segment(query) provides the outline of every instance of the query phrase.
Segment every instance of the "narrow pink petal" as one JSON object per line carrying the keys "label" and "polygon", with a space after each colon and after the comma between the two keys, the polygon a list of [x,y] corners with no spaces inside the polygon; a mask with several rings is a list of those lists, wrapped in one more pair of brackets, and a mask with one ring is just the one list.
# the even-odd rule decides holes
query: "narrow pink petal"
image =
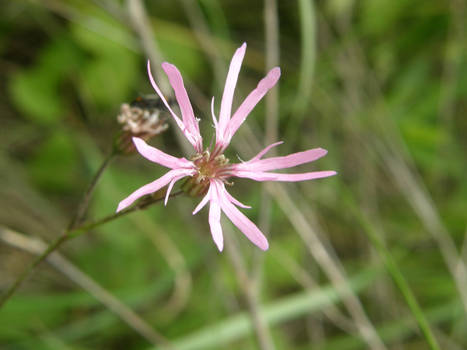
{"label": "narrow pink petal", "polygon": [[228,200],[235,205],[241,207],[241,208],[250,209],[251,207],[251,206],[246,205],[242,203],[236,199],[232,196],[225,190],[224,192]]}
{"label": "narrow pink petal", "polygon": [[223,251],[223,239],[222,228],[220,223],[221,215],[221,209],[218,196],[217,195],[217,191],[214,189],[211,193],[210,207],[209,214],[209,223],[213,239],[219,250],[219,251]]}
{"label": "narrow pink petal", "polygon": [[163,102],[166,107],[169,111],[179,127],[184,133],[186,128],[182,121],[180,119],[173,111],[165,98],[159,88],[155,81],[151,72],[150,63],[148,59],[147,65],[148,77],[149,75],[150,82],[152,86]]}
{"label": "narrow pink petal", "polygon": [[209,188],[208,192],[200,202],[192,213],[192,215],[194,215],[198,213],[208,202],[210,198],[210,194],[211,188]]}
{"label": "narrow pink petal", "polygon": [[306,163],[311,162],[320,158],[327,154],[327,150],[320,148],[316,148],[310,150],[294,153],[287,156],[278,157],[274,157],[266,159],[256,160],[251,160],[247,162],[233,165],[233,167],[238,170],[255,171],[265,171],[289,168]]}
{"label": "narrow pink petal", "polygon": [[[228,123],[230,119],[233,97],[238,77],[246,49],[246,43],[243,43],[236,51],[233,56],[230,64],[229,69],[226,80],[223,94],[221,104],[219,118],[219,127],[217,130],[217,136],[223,137]],[[217,141],[222,143],[222,140],[218,138]]]}
{"label": "narrow pink petal", "polygon": [[179,180],[188,175],[185,174],[183,174],[173,178],[171,182],[169,184],[167,188],[166,194],[165,197],[164,204],[166,207],[169,198],[170,196],[171,191],[175,183]]}
{"label": "narrow pink petal", "polygon": [[283,141],[279,141],[279,142],[274,143],[268,146],[261,151],[254,157],[248,162],[261,159],[267,152],[274,147],[275,147],[283,143]]}
{"label": "narrow pink petal", "polygon": [[151,161],[172,169],[181,168],[193,168],[194,166],[192,162],[184,158],[177,158],[167,154],[149,145],[142,139],[133,136],[133,142],[137,150],[142,156]]}
{"label": "narrow pink petal", "polygon": [[230,202],[225,194],[226,192],[224,187],[222,183],[215,183],[218,190],[220,203],[222,210],[225,214],[232,222],[236,226],[240,229],[250,241],[263,250],[267,250],[269,246],[266,238],[254,223],[252,222],[244,215]]}
{"label": "narrow pink petal", "polygon": [[165,186],[175,178],[183,174],[186,176],[190,175],[192,172],[192,170],[180,169],[175,170],[171,170],[164,175],[160,178],[152,182],[141,187],[119,203],[117,210],[117,212],[129,206],[134,202],[141,197],[157,191]]}
{"label": "narrow pink petal", "polygon": [[211,112],[213,120],[214,126],[216,129],[217,131],[218,129],[218,123],[217,119],[215,115],[214,108],[214,97],[213,95],[211,102]]}
{"label": "narrow pink petal", "polygon": [[293,174],[272,173],[264,172],[246,171],[240,170],[242,171],[233,171],[232,175],[236,177],[247,178],[257,181],[279,181],[292,182],[303,181],[321,178],[332,176],[338,174],[334,171],[323,171]]}
{"label": "narrow pink petal", "polygon": [[244,101],[233,115],[231,119],[226,128],[224,138],[225,136],[226,142],[224,143],[228,144],[235,133],[247,117],[251,111],[256,105],[271,88],[275,86],[280,76],[280,67],[275,67],[269,71],[265,78],[260,81],[255,89],[248,95]]}
{"label": "narrow pink petal", "polygon": [[175,93],[176,98],[180,107],[182,115],[183,123],[188,131],[196,142],[195,148],[199,151],[202,151],[202,139],[200,133],[197,119],[195,118],[191,103],[189,99],[188,95],[184,86],[183,79],[178,69],[173,65],[169,63],[165,62],[162,65],[162,67],[169,79],[169,81]]}

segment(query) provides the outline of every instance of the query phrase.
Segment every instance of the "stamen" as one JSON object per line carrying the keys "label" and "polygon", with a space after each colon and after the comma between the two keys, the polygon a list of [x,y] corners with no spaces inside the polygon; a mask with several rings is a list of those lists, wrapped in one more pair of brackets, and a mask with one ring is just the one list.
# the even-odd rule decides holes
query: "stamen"
{"label": "stamen", "polygon": [[201,153],[197,153],[190,158],[193,163],[195,164],[197,171],[189,180],[184,187],[186,188],[186,192],[193,195],[205,194],[210,185],[211,180],[217,179],[229,185],[232,185],[225,181],[231,177],[231,168],[229,165],[229,159],[222,154],[219,154],[219,149],[214,149],[213,154],[207,149]]}

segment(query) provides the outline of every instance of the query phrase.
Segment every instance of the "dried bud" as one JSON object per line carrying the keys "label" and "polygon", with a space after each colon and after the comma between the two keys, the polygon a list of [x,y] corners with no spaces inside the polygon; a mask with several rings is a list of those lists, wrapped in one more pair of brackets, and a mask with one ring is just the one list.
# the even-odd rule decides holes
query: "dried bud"
{"label": "dried bud", "polygon": [[121,105],[120,113],[117,117],[118,123],[122,125],[121,133],[117,138],[115,142],[115,147],[118,152],[122,154],[133,154],[136,150],[132,141],[132,137],[139,137],[146,141],[147,141],[168,129],[168,125],[165,118],[161,117],[160,118],[161,110],[160,100],[157,99],[151,96],[152,97],[139,97],[130,104],[125,103]]}

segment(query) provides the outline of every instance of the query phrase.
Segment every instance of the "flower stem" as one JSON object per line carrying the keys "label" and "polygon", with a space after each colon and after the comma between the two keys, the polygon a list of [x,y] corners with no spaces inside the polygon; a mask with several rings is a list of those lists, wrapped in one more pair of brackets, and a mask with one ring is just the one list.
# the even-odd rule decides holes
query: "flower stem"
{"label": "flower stem", "polygon": [[[159,197],[155,198],[151,198],[141,201],[135,205],[119,212],[94,221],[89,222],[75,228],[65,230],[64,233],[51,242],[47,249],[42,254],[35,258],[25,270],[19,275],[15,281],[0,297],[0,309],[11,298],[27,277],[29,277],[33,270],[44,260],[64,243],[69,240],[90,231],[92,229],[99,226],[135,211],[142,210],[155,203],[163,201],[165,197]],[[170,195],[171,198],[180,195],[184,191],[179,191]]]}
{"label": "flower stem", "polygon": [[[144,201],[144,198],[137,203],[137,204],[113,214],[107,216],[98,220],[89,222],[77,227],[72,230],[68,231],[68,235],[72,238],[79,236],[84,233],[85,233],[94,228],[101,225],[114,220],[122,216],[124,216],[132,212],[145,209],[151,205],[164,200],[166,198],[164,197],[150,198]],[[171,194],[169,197],[172,198],[178,196],[184,192],[181,190]]]}
{"label": "flower stem", "polygon": [[5,304],[21,285],[23,282],[31,273],[40,262],[41,262],[69,238],[66,234],[62,234],[62,235],[55,239],[42,254],[35,258],[27,268],[17,277],[15,281],[0,298],[0,308]]}
{"label": "flower stem", "polygon": [[111,150],[113,151],[106,157],[90,183],[74,216],[70,222],[68,226],[68,231],[79,225],[83,218],[89,206],[89,203],[97,183],[104,171],[108,166],[113,159],[117,154],[115,150]]}

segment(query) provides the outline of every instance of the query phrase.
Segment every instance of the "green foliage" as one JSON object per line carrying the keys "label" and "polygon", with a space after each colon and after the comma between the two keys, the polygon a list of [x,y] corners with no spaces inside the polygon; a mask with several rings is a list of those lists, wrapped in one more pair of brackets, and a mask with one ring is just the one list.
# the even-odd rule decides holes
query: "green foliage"
{"label": "green foliage", "polygon": [[28,163],[28,172],[32,180],[36,183],[38,187],[46,191],[59,193],[65,191],[71,191],[76,183],[77,178],[77,167],[76,163],[77,157],[77,153],[75,148],[67,134],[62,131],[57,131],[51,135],[35,150],[35,154]]}
{"label": "green foliage", "polygon": [[49,124],[54,122],[59,118],[61,113],[64,109],[61,101],[56,99],[57,91],[56,81],[50,81],[47,71],[33,71],[33,72],[18,74],[13,80],[11,89],[13,98],[27,116],[44,123]]}
{"label": "green foliage", "polygon": [[169,31],[165,36],[160,38],[159,44],[161,49],[164,53],[164,59],[181,67],[181,71],[182,75],[188,78],[193,77],[198,74],[202,69],[204,61],[202,59],[198,49],[186,43],[186,38],[180,38],[181,33]]}
{"label": "green foliage", "polygon": [[70,77],[70,73],[77,70],[80,64],[80,53],[63,33],[42,50],[38,58],[37,62],[33,67],[19,71],[11,76],[10,87],[10,92],[15,106],[29,118],[32,122],[45,125],[51,125],[56,124],[58,120],[63,119],[67,114],[67,109],[68,105],[61,90],[66,79]]}
{"label": "green foliage", "polygon": [[[384,35],[396,25],[399,20],[409,13],[414,10],[416,1],[396,0],[367,0],[362,1],[361,10],[361,24],[366,34],[373,36],[379,36]],[[384,12],[384,16],[380,15]]]}
{"label": "green foliage", "polygon": [[106,107],[113,106],[121,102],[126,100],[132,91],[136,81],[139,80],[140,68],[140,62],[135,54],[128,49],[119,44],[80,25],[72,25],[71,31],[73,39],[83,48],[88,55],[87,59],[80,68],[79,85],[85,97],[100,107]]}

